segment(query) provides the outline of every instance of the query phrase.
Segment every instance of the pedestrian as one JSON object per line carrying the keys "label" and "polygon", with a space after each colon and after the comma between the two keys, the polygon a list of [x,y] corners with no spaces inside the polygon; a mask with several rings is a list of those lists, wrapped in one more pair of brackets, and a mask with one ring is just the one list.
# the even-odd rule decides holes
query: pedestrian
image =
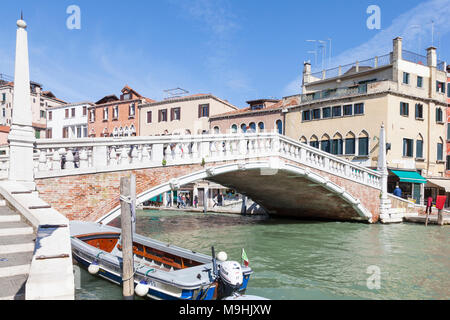
{"label": "pedestrian", "polygon": [[397,184],[395,189],[393,193],[396,196],[401,198],[402,196],[402,191],[400,187],[399,188],[399,184]]}
{"label": "pedestrian", "polygon": [[222,206],[223,204],[223,196],[221,192],[220,191],[217,197],[218,202],[218,206]]}
{"label": "pedestrian", "polygon": [[198,206],[198,195],[195,195],[194,198],[194,205],[196,209]]}
{"label": "pedestrian", "polygon": [[177,198],[177,207],[179,210],[181,203],[181,195],[178,195]]}
{"label": "pedestrian", "polygon": [[214,204],[213,207],[213,208],[218,205],[218,194],[216,194],[216,195],[213,199]]}
{"label": "pedestrian", "polygon": [[431,214],[432,212],[433,199],[430,195],[427,199],[427,204],[425,213],[427,214]]}

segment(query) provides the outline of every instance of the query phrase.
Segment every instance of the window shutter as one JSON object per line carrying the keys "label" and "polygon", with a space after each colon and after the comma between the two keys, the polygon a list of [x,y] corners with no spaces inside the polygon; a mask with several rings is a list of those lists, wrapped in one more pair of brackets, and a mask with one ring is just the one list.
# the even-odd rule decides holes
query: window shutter
{"label": "window shutter", "polygon": [[161,122],[161,115],[162,111],[160,110],[159,109],[158,116],[158,122]]}
{"label": "window shutter", "polygon": [[201,118],[201,105],[199,105],[198,110],[198,118]]}
{"label": "window shutter", "polygon": [[171,119],[169,120],[173,121],[174,119],[174,110],[176,109],[172,108],[171,109]]}
{"label": "window shutter", "polygon": [[151,123],[152,121],[152,113],[153,112],[149,111],[147,113],[147,123]]}
{"label": "window shutter", "polygon": [[181,108],[178,109],[178,113],[179,119],[177,119],[181,121]]}

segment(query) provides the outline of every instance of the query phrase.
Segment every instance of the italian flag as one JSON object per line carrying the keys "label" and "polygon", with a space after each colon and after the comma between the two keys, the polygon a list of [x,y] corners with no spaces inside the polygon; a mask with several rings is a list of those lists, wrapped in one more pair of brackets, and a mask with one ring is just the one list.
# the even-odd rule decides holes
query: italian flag
{"label": "italian flag", "polygon": [[249,265],[249,261],[245,251],[243,247],[242,252],[242,259],[245,266],[246,267],[250,266]]}

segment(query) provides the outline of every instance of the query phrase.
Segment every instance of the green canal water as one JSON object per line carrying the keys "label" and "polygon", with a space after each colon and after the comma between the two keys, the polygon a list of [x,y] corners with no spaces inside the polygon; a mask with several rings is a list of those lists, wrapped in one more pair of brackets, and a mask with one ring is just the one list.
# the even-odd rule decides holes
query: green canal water
{"label": "green canal water", "polygon": [[[259,217],[248,217],[233,215],[161,211],[138,211],[137,233],[202,253],[210,254],[212,245],[217,251],[226,251],[230,260],[241,261],[241,249],[245,249],[254,273],[250,279],[247,294],[257,295],[276,300],[307,299],[450,299],[450,227],[442,227],[411,224],[385,225],[378,224],[372,225],[353,223],[300,221]],[[88,300],[108,300],[121,299],[121,288],[82,270],[75,299]],[[379,270],[379,289],[368,286],[368,280],[377,276],[370,270]],[[114,225],[119,226],[119,222],[115,221]]]}

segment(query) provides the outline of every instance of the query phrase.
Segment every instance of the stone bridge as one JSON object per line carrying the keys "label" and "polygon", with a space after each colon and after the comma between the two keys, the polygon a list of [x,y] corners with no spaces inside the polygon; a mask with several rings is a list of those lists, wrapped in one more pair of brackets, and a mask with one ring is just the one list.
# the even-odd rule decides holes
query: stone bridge
{"label": "stone bridge", "polygon": [[[206,179],[234,189],[252,199],[272,215],[302,218],[363,221],[373,223],[379,220],[381,184],[379,173],[275,133],[252,133],[248,134],[229,134],[146,137],[104,138],[68,140],[39,140],[35,142],[34,159],[34,178],[39,196],[55,209],[70,219],[108,223],[120,215],[119,188],[121,177],[134,173],[136,177],[137,203],[142,203],[153,197],[200,179]],[[7,163],[0,168],[8,168]]]}

